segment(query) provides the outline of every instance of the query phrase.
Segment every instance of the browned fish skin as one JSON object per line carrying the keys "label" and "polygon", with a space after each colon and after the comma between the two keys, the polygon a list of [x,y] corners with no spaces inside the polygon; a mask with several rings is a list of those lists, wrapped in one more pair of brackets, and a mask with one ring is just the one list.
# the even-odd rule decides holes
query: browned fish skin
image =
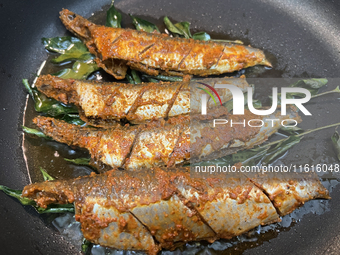
{"label": "browned fish skin", "polygon": [[[135,126],[118,126],[114,128],[106,129],[101,129],[81,127],[51,118],[42,117],[38,117],[33,120],[44,133],[59,142],[81,147],[88,149],[92,157],[96,161],[100,161],[112,167],[124,167],[128,169],[133,169],[136,165],[150,167],[154,165],[159,165],[163,166],[170,162],[172,150],[175,150],[176,142],[179,138],[184,127],[188,127],[188,119],[182,123],[171,125],[161,121]],[[177,156],[178,158],[174,162],[178,161],[183,162],[189,151],[185,155],[181,154]],[[143,155],[149,151],[153,154]]]}
{"label": "browned fish skin", "polygon": [[[191,81],[175,82],[131,84],[117,83],[106,83],[94,81],[86,81],[70,79],[63,79],[49,75],[42,75],[37,79],[36,84],[37,89],[46,95],[62,102],[65,104],[72,103],[76,105],[80,108],[80,116],[85,122],[89,122],[93,126],[92,120],[101,120],[106,122],[115,121],[126,120],[134,124],[142,123],[154,119],[171,117],[193,113],[198,113],[200,109],[200,105],[195,105],[191,102],[200,102],[201,96],[204,92],[196,87],[204,87],[199,81],[214,87],[218,84],[231,84],[246,92],[249,85],[244,78],[203,79],[198,81]],[[217,89],[222,102],[224,103],[232,99],[232,95],[229,90]],[[215,108],[214,102],[209,97],[207,108]]]}
{"label": "browned fish skin", "polygon": [[[195,162],[217,158],[245,149],[251,148],[265,141],[280,128],[280,122],[278,122],[272,127],[268,125],[261,127],[245,127],[224,125],[220,125],[213,127],[212,121],[203,122],[190,118],[190,116],[182,116],[169,119],[169,121],[157,121],[136,126],[118,126],[114,128],[106,129],[100,129],[81,127],[58,120],[39,116],[32,121],[48,136],[52,137],[56,141],[85,148],[89,150],[93,159],[112,167],[124,167],[128,169],[149,168],[156,166],[172,166],[185,163],[191,158],[191,162]],[[248,111],[242,116],[222,115],[222,118],[231,119],[235,122],[246,120],[257,118]],[[276,114],[268,117],[272,119],[289,119],[293,118],[299,120],[299,116],[294,112],[289,116],[280,116]],[[269,116],[261,116],[265,119]],[[221,115],[226,112],[221,111]],[[221,107],[222,110],[226,108]]]}
{"label": "browned fish skin", "polygon": [[318,176],[314,173],[294,173],[283,173],[247,174],[247,177],[258,187],[266,192],[266,193],[274,205],[281,216],[289,214],[297,208],[301,206],[308,201],[317,198],[325,198],[329,199],[328,191],[321,185]]}
{"label": "browned fish skin", "polygon": [[153,34],[129,29],[113,28],[95,25],[82,17],[68,10],[65,9],[60,12],[60,17],[66,28],[84,40],[91,53],[97,56],[96,60],[97,64],[118,79],[124,78],[126,71],[117,71],[115,67],[119,66],[121,70],[124,63],[132,68],[153,75],[157,75],[162,72],[168,75],[172,75],[191,74],[203,76],[237,71],[250,66],[259,65],[264,65],[271,66],[265,57],[264,53],[260,50],[246,46],[207,41],[202,41],[190,39],[183,39],[170,37],[165,34]]}
{"label": "browned fish skin", "polygon": [[[234,173],[228,176],[209,178],[191,178],[189,168],[153,168],[151,169],[140,169],[133,172],[127,171],[112,170],[104,174],[82,177],[72,180],[51,181],[29,185],[24,188],[22,196],[35,200],[40,207],[45,207],[49,204],[56,203],[74,203],[76,210],[76,220],[80,221],[84,237],[92,242],[114,248],[142,250],[154,255],[160,248],[172,249],[183,243],[196,240],[206,240],[213,241],[219,238],[229,238],[243,233],[261,224],[267,224],[280,220],[276,210],[278,205],[271,202],[265,193],[241,173]],[[292,180],[288,178],[279,178],[281,186],[287,185],[293,187],[292,182],[298,183],[300,190],[290,189],[291,197],[302,197],[314,193],[306,201],[316,197],[329,199],[328,192],[315,177],[310,178],[298,177]],[[274,183],[268,183],[266,191],[276,187]],[[289,211],[294,210],[297,206],[289,202]],[[283,201],[287,198],[282,197]]]}
{"label": "browned fish skin", "polygon": [[[82,17],[71,12],[67,10],[63,10],[60,17],[64,24],[66,28],[86,43],[89,42],[90,34],[89,30],[86,28],[94,24],[90,22]],[[97,57],[96,61],[99,67],[103,68],[106,72],[112,75],[117,79],[124,79],[127,71],[126,61],[121,60],[117,59],[112,59],[105,61],[101,61]],[[93,53],[92,48],[89,48],[90,52]]]}

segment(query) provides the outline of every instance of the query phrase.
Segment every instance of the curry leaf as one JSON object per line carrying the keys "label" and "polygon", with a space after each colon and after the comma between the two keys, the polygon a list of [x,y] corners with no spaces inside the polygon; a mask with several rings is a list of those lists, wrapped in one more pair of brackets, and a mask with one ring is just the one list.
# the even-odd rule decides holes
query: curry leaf
{"label": "curry leaf", "polygon": [[228,101],[224,103],[223,102],[223,106],[225,106],[227,108],[228,112],[231,112],[233,108],[233,100],[230,100]]}
{"label": "curry leaf", "polygon": [[211,41],[218,42],[235,44],[239,44],[243,45],[244,43],[242,41],[238,40],[234,40],[218,39],[211,39]]}
{"label": "curry leaf", "polygon": [[279,143],[273,148],[269,149],[267,155],[263,158],[262,163],[263,165],[269,164],[279,157],[283,155],[287,150],[296,144],[300,142],[301,138],[302,137],[295,136],[291,136],[287,139]]}
{"label": "curry leaf", "polygon": [[[287,93],[286,95],[286,99],[290,99],[294,98],[294,93]],[[277,94],[278,100],[277,104],[280,105],[281,105],[281,93],[279,93]],[[272,103],[272,98],[274,97],[270,96],[269,97]],[[295,95],[297,95],[300,93],[295,93]],[[302,94],[301,95],[302,97]]]}
{"label": "curry leaf", "polygon": [[74,60],[81,60],[85,61],[86,60],[93,59],[94,57],[88,50],[86,46],[84,45],[82,41],[77,38],[68,36],[64,37],[42,38],[42,42],[47,50],[55,52],[62,54],[56,58],[51,60],[54,63],[63,63]]}
{"label": "curry leaf", "polygon": [[36,89],[37,88],[32,88],[29,84],[27,79],[22,79],[23,83],[26,88],[31,96],[35,103],[34,106],[36,111],[38,112],[42,112],[54,117],[59,116],[65,114],[74,113],[78,113],[78,109],[76,106],[72,105],[65,105],[62,103],[57,101],[57,100],[50,98],[47,97]]}
{"label": "curry leaf", "polygon": [[48,181],[55,180],[55,178],[48,174],[44,169],[40,167],[40,170],[42,174],[45,181]]}
{"label": "curry leaf", "polygon": [[183,78],[182,77],[172,76],[168,76],[162,75],[152,76],[144,74],[143,73],[143,77],[148,78],[159,80],[168,81],[174,82],[178,82],[183,81]]}
{"label": "curry leaf", "polygon": [[76,113],[78,112],[78,108],[76,106],[72,105],[65,105],[53,99],[45,97],[45,96],[40,93],[36,93],[39,96],[35,97],[39,99],[35,101],[35,108],[37,112],[42,112],[54,117],[69,113]]}
{"label": "curry leaf", "polygon": [[48,208],[43,208],[36,206],[35,205],[35,209],[39,212],[38,213],[42,214],[47,213],[64,213],[68,212],[73,213],[75,212],[74,205],[72,204],[52,204],[47,207]]}
{"label": "curry leaf", "polygon": [[211,38],[209,34],[205,32],[198,32],[196,33],[191,37],[196,40],[209,41]]}
{"label": "curry leaf", "polygon": [[240,162],[242,162],[242,165],[247,166],[249,166],[256,165],[260,160],[267,152],[269,148],[263,148],[257,147],[259,148],[255,148],[243,151],[240,151],[235,154],[232,155],[233,163],[234,164]]}
{"label": "curry leaf", "polygon": [[127,73],[126,76],[127,79],[130,84],[135,84],[135,82],[132,76],[133,75],[131,75]]}
{"label": "curry leaf", "polygon": [[52,75],[65,79],[73,78],[74,79],[78,79],[80,80],[85,79],[92,73],[98,70],[99,70],[99,68],[96,63],[92,61],[88,62],[86,62],[76,61],[73,65],[71,69],[70,68],[64,69]]}
{"label": "curry leaf", "polygon": [[173,33],[184,36],[186,38],[191,38],[190,27],[190,23],[188,22],[181,22],[174,24],[172,23],[168,17],[164,17],[164,22],[168,30]]}
{"label": "curry leaf", "polygon": [[197,163],[191,164],[194,166],[203,166],[218,165],[222,166],[226,165],[230,165],[230,166],[234,164],[233,161],[232,156],[228,155],[228,156],[223,157],[207,161],[202,161]]}
{"label": "curry leaf", "polygon": [[22,82],[29,94],[33,100],[35,100],[34,96],[35,96],[33,92],[32,88],[28,82],[28,81],[27,79],[23,79]]}
{"label": "curry leaf", "polygon": [[239,40],[232,40],[216,39],[212,39],[210,35],[208,33],[201,31],[202,32],[198,32],[193,35],[192,34],[192,38],[196,40],[209,41],[209,40],[211,41],[225,43],[242,44],[243,44],[243,42]]}
{"label": "curry leaf", "polygon": [[121,28],[121,21],[122,17],[121,13],[117,11],[117,10],[114,6],[114,1],[112,1],[111,7],[108,9],[106,19],[106,26],[116,28]]}
{"label": "curry leaf", "polygon": [[11,189],[5,186],[1,185],[0,186],[0,190],[1,190],[6,194],[19,200],[19,202],[23,205],[33,205],[37,204],[32,200],[24,197],[22,197],[22,192],[21,190],[17,190]]}
{"label": "curry leaf", "polygon": [[142,31],[150,33],[160,33],[160,32],[157,26],[150,22],[134,16],[133,17],[130,13],[130,17],[132,18],[132,21],[138,31]]}
{"label": "curry leaf", "polygon": [[280,129],[280,131],[284,131],[283,132],[288,134],[291,135],[295,135],[300,133],[303,132],[303,129],[300,128],[296,126],[282,126]]}
{"label": "curry leaf", "polygon": [[198,32],[193,35],[191,35],[190,28],[190,23],[185,21],[174,24],[172,23],[168,17],[164,17],[164,22],[168,30],[172,33],[176,34],[180,36],[184,36],[186,38],[192,38],[196,40],[208,41],[212,41],[224,43],[243,44],[243,42],[239,40],[233,40],[215,39],[211,39],[211,36],[207,33],[202,31]]}
{"label": "curry leaf", "polygon": [[84,254],[87,255],[91,253],[91,248],[93,245],[91,242],[84,238],[82,242],[81,249]]}
{"label": "curry leaf", "polygon": [[192,37],[190,31],[190,23],[188,22],[180,22],[173,25],[180,31],[181,31],[185,38],[190,38]]}
{"label": "curry leaf", "polygon": [[142,82],[137,71],[132,69],[131,72],[132,77],[134,81],[134,84],[137,84],[142,83]]}
{"label": "curry leaf", "polygon": [[[256,165],[262,161],[262,164],[269,164],[275,161],[279,157],[283,155],[287,150],[296,144],[299,143],[303,136],[311,133],[333,127],[340,126],[340,123],[336,123],[317,128],[311,130],[305,131],[296,135],[290,136],[287,138],[271,142],[257,147],[249,150],[240,151],[235,154],[213,160],[192,164],[202,166],[217,165],[233,165],[237,163],[241,160],[246,160],[240,163],[244,165]],[[340,153],[340,147],[339,134],[336,132],[332,137],[332,141],[338,153],[338,148]],[[265,151],[265,156],[261,158],[261,157]],[[245,159],[250,156],[249,160]]]}
{"label": "curry leaf", "polygon": [[42,138],[51,139],[51,138],[47,136],[42,132],[38,130],[30,128],[23,126],[22,125],[23,130],[25,133],[35,135]]}
{"label": "curry leaf", "polygon": [[[259,100],[255,100],[253,99],[252,103],[254,108],[258,109],[256,108],[262,108],[262,102]],[[246,109],[250,109],[248,107],[248,103],[245,107]],[[247,100],[246,98],[245,100]]]}
{"label": "curry leaf", "polygon": [[324,92],[313,96],[311,97],[314,98],[328,94],[335,93],[340,93],[340,87],[338,86],[333,90]]}
{"label": "curry leaf", "polygon": [[170,20],[166,15],[163,20],[168,30],[173,33],[181,35],[184,35],[183,32],[178,29]]}
{"label": "curry leaf", "polygon": [[70,124],[72,124],[81,126],[87,124],[84,121],[80,119],[78,114],[66,114],[61,118],[60,119]]}
{"label": "curry leaf", "polygon": [[340,160],[340,137],[338,133],[339,132],[335,132],[332,136],[331,138],[334,149],[335,149],[338,160]]}
{"label": "curry leaf", "polygon": [[85,165],[89,166],[90,164],[90,160],[92,159],[88,158],[82,158],[70,159],[64,158],[64,160],[78,165]]}
{"label": "curry leaf", "polygon": [[46,38],[42,38],[42,42],[47,50],[55,52],[62,54],[66,53],[68,49],[75,47],[80,49],[82,51],[87,51],[87,49],[80,39],[79,39],[75,37],[68,36],[64,37],[60,37]]}
{"label": "curry leaf", "polygon": [[145,78],[146,78],[147,81],[153,83],[158,83],[161,81],[150,77],[142,76]]}
{"label": "curry leaf", "polygon": [[75,52],[67,52],[69,53],[62,54],[56,58],[51,60],[51,62],[61,64],[59,63],[63,63],[75,60],[81,60],[85,61],[87,60],[94,59],[94,54],[93,56],[90,52],[82,54]]}
{"label": "curry leaf", "polygon": [[[328,82],[329,81],[325,78],[324,78],[316,79],[318,78],[315,78],[311,79],[306,79],[300,80],[289,86],[292,87],[297,87],[304,88],[310,91],[312,96],[317,94],[320,88],[327,84]],[[305,94],[299,93],[290,93],[288,94],[301,97],[305,97]]]}
{"label": "curry leaf", "polygon": [[264,165],[272,163],[279,157],[283,155],[287,150],[296,144],[300,142],[301,137],[293,136],[288,137],[290,138],[285,139],[279,143],[274,146],[267,146],[265,145],[242,151],[238,151],[237,153],[220,158],[203,162],[198,163],[193,165],[205,166],[214,165],[229,165],[231,166],[237,163],[241,162],[243,166],[254,166],[261,162]]}
{"label": "curry leaf", "polygon": [[137,84],[142,83],[142,81],[140,77],[138,72],[135,70],[134,69],[130,69],[130,72],[126,74],[126,77],[129,83],[133,84]]}
{"label": "curry leaf", "polygon": [[[228,112],[231,112],[233,109],[233,100],[230,100],[226,102],[222,105],[225,106],[227,108]],[[244,95],[244,99],[243,101],[245,105],[247,102],[247,93],[242,94]],[[262,102],[261,105],[262,107]],[[257,99],[256,101],[258,101]]]}
{"label": "curry leaf", "polygon": [[[327,84],[328,80],[324,78],[320,79],[308,79],[300,80],[290,85],[289,87],[300,87],[309,90],[313,98],[319,96],[326,94],[337,92],[337,88],[334,90],[318,94],[319,88]],[[293,96],[301,97],[305,97],[305,93],[291,92],[286,94],[286,99],[291,99],[295,97]],[[278,93],[278,105],[281,105],[281,93]],[[272,95],[268,97],[272,100]]]}

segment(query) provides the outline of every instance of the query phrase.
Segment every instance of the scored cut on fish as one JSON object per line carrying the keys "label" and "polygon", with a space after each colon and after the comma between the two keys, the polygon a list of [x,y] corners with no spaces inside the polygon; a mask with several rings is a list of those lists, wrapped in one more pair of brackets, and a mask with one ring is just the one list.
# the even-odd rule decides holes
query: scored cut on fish
{"label": "scored cut on fish", "polygon": [[[38,206],[45,208],[50,204],[59,204],[74,203],[76,211],[76,220],[81,223],[81,229],[86,239],[94,243],[113,248],[133,250],[142,250],[154,255],[162,248],[173,249],[185,242],[203,240],[213,241],[220,238],[228,239],[246,232],[259,225],[280,221],[280,216],[277,212],[277,204],[272,202],[267,196],[276,184],[265,180],[260,189],[250,179],[241,173],[207,178],[195,178],[190,176],[190,168],[153,168],[151,169],[138,169],[131,171],[112,170],[98,175],[94,174],[76,179],[48,181],[29,185],[24,188],[22,196],[35,200]],[[316,198],[329,198],[328,192],[322,185],[315,175],[307,177],[301,174],[293,180],[281,177],[280,186],[290,185],[291,181],[299,182],[300,190],[290,189],[292,196],[306,197],[305,201]],[[302,204],[287,203],[287,211],[292,211]],[[290,200],[289,196],[281,198]]]}
{"label": "scored cut on fish", "polygon": [[82,17],[64,8],[60,13],[60,18],[67,29],[83,40],[91,53],[95,55],[97,64],[117,79],[122,79],[126,76],[127,66],[151,75],[165,74],[166,75],[175,75],[192,74],[202,76],[234,72],[255,65],[262,65],[271,66],[262,50],[243,45],[209,41],[170,37],[166,34],[155,34],[129,29],[115,28],[96,25]]}

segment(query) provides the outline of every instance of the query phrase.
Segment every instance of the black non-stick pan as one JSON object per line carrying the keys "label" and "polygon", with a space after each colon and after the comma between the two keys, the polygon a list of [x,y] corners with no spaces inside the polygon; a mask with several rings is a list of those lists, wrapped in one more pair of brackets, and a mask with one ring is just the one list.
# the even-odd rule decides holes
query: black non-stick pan
{"label": "black non-stick pan", "polygon": [[[263,72],[262,77],[318,77],[337,78],[340,73],[340,1],[260,0],[221,0],[206,1],[160,0],[156,1],[146,0],[117,0],[115,5],[123,14],[123,25],[131,26],[127,13],[134,14],[160,25],[164,16],[168,16],[175,21],[190,21],[194,31],[206,31],[216,38],[238,39],[264,50],[274,64],[274,69]],[[0,91],[0,184],[20,189],[29,183],[22,147],[22,122],[26,93],[21,83],[22,78],[32,79],[41,63],[48,56],[41,43],[41,38],[65,35],[66,31],[58,18],[58,12],[64,7],[88,18],[93,13],[108,7],[110,0],[91,0],[73,1],[69,0],[49,1],[37,0],[33,1],[1,0],[0,5]],[[40,216],[32,207],[24,207],[16,201],[0,192],[0,254],[78,254],[79,250],[75,248],[52,227],[46,223],[47,216]],[[336,186],[331,193],[332,199],[328,204],[327,211],[320,215],[311,213],[306,215],[288,230],[282,231],[272,238],[243,252],[249,254],[339,254],[340,242],[339,230],[340,226],[340,187]],[[307,141],[290,150],[286,160],[293,159],[298,156],[295,162],[312,162],[321,156],[330,161],[336,160],[330,141],[334,128],[308,137]],[[326,112],[314,102],[314,106],[318,111],[319,124],[330,124],[340,121],[339,106],[335,106]],[[233,250],[234,254],[239,254],[239,250]]]}

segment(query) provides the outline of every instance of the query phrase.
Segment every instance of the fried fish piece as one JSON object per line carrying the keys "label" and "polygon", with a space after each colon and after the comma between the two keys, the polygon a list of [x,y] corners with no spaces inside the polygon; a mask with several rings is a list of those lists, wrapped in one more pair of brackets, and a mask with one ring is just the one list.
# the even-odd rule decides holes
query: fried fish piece
{"label": "fried fish piece", "polygon": [[[218,84],[226,84],[235,86],[246,92],[249,85],[244,78],[221,78],[203,79],[194,81],[151,83],[134,84],[116,83],[109,83],[69,79],[64,79],[49,75],[40,75],[36,82],[36,86],[38,90],[48,96],[60,101],[65,104],[73,103],[80,108],[80,116],[84,121],[93,125],[97,126],[94,121],[102,120],[108,124],[113,121],[127,120],[131,123],[136,124],[142,123],[153,119],[173,117],[181,115],[186,115],[200,112],[201,95],[205,92],[197,88],[205,87],[202,83],[209,85],[214,88]],[[222,104],[232,99],[232,93],[226,89],[216,89],[220,97]],[[214,102],[210,97],[206,105],[210,109],[215,108]]]}
{"label": "fried fish piece", "polygon": [[109,27],[95,25],[84,18],[64,8],[60,13],[60,18],[68,30],[69,30],[84,41],[90,52],[95,55],[97,64],[117,79],[123,79],[126,74],[127,66],[151,75],[165,74],[168,75],[177,75],[190,74],[202,76],[234,72],[251,66],[260,65],[271,66],[264,54],[261,50],[247,46],[218,42],[179,38],[170,37],[165,34],[154,34],[135,30]]}
{"label": "fried fish piece", "polygon": [[[275,113],[270,116],[260,116],[264,121],[267,119],[277,119],[276,123],[271,124],[267,122],[262,126],[255,127],[245,126],[238,124],[233,126],[229,125],[217,125],[214,127],[213,120],[202,121],[189,116],[182,116],[174,118],[170,118],[167,122],[163,121],[157,121],[146,124],[134,126],[119,126],[107,129],[100,129],[69,124],[63,121],[47,117],[37,116],[33,121],[41,130],[46,135],[59,142],[88,149],[94,162],[100,162],[111,167],[123,167],[128,169],[149,168],[156,166],[172,166],[188,162],[191,157],[191,162],[197,162],[221,157],[244,149],[248,149],[264,142],[274,133],[280,128],[280,121],[294,119],[299,122],[299,117],[296,112],[292,111],[286,116],[282,116],[277,113]],[[250,120],[256,119],[258,122],[260,117],[253,115],[248,110],[244,116],[234,116],[225,112],[225,107],[216,108],[222,112],[218,116],[226,119],[230,122],[239,123],[246,123]]]}
{"label": "fried fish piece", "polygon": [[306,173],[290,172],[286,173],[280,172],[268,172],[263,174],[253,173],[246,173],[247,177],[258,187],[266,193],[274,205],[281,216],[287,215],[311,199],[320,198],[330,198],[328,195],[328,191],[321,186],[318,176],[314,173]]}
{"label": "fried fish piece", "polygon": [[[49,181],[29,185],[24,188],[22,196],[35,200],[38,206],[45,208],[48,204],[59,204],[74,203],[75,207],[76,220],[81,223],[81,229],[85,238],[94,243],[114,248],[130,250],[142,250],[150,254],[156,254],[161,248],[173,249],[182,244],[190,241],[207,240],[211,242],[220,238],[228,239],[246,232],[261,224],[267,224],[281,220],[276,210],[277,203],[272,203],[265,193],[241,173],[229,173],[223,177],[195,178],[190,176],[190,168],[154,168],[150,169],[138,169],[131,171],[112,170],[103,174],[80,177],[76,179]],[[316,197],[329,199],[328,192],[316,178],[311,181],[304,177],[296,177],[301,186],[300,191],[291,188],[292,195],[309,197],[305,201]],[[287,179],[281,179],[281,185],[285,185],[291,181]],[[297,207],[289,203],[291,212]],[[315,193],[313,197],[307,195],[311,192]],[[273,186],[269,181],[266,186]]]}

